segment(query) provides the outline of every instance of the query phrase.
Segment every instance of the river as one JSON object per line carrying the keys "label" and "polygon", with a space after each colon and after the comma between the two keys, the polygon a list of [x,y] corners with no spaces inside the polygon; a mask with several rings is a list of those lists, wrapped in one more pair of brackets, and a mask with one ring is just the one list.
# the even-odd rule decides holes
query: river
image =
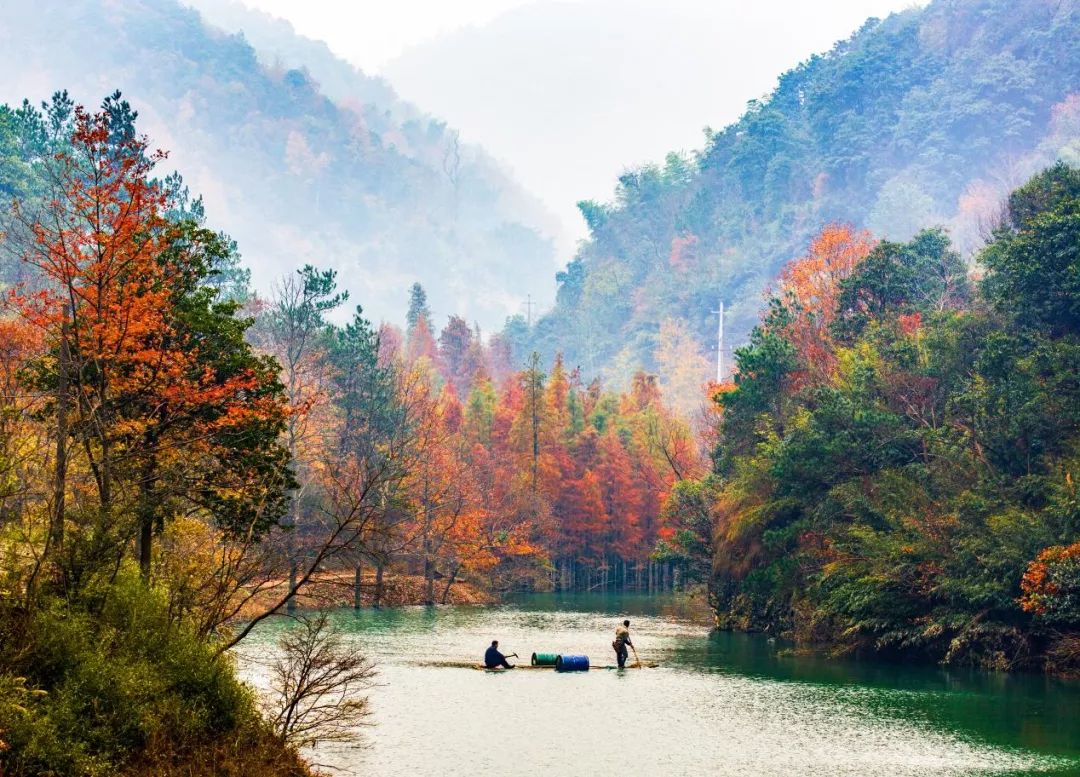
{"label": "river", "polygon": [[[598,775],[863,775],[1080,775],[1080,684],[1027,675],[1001,675],[926,667],[784,655],[779,646],[761,635],[713,633],[675,599],[537,594],[497,607],[410,608],[334,613],[351,644],[377,662],[379,675],[371,694],[374,726],[365,730],[361,747],[325,746],[310,754],[313,760],[346,773],[377,777],[426,774],[512,777]],[[489,672],[433,665],[438,662],[478,660],[492,638],[527,661],[532,651],[588,654],[594,664],[613,664],[612,636],[622,617],[631,618],[633,639],[643,662],[660,662],[656,669],[557,674],[553,671]],[[242,653],[242,671],[257,685],[265,680],[259,659],[272,655],[278,623],[257,631]]]}

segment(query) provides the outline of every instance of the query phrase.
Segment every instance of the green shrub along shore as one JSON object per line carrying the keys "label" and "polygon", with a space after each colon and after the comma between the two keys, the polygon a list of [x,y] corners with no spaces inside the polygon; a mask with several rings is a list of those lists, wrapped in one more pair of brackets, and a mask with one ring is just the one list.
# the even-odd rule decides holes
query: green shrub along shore
{"label": "green shrub along shore", "polygon": [[5,603],[0,621],[0,773],[10,777],[37,775],[258,775],[298,777],[310,774],[296,752],[276,737],[258,711],[253,691],[237,679],[231,659],[215,654],[215,645],[171,620],[164,594],[144,585],[136,570],[124,569],[113,583],[82,593],[77,603],[50,597],[31,610]]}
{"label": "green shrub along shore", "polygon": [[965,266],[942,230],[926,230],[907,243],[879,242],[842,224],[826,228],[804,257],[787,266],[761,324],[738,354],[735,381],[716,388],[717,431],[712,472],[703,480],[679,484],[665,512],[678,525],[670,551],[709,580],[720,626],[774,632],[805,646],[1003,670],[1032,670],[1071,674],[1080,670],[1080,272],[1080,171],[1059,163],[1014,192],[973,268]]}

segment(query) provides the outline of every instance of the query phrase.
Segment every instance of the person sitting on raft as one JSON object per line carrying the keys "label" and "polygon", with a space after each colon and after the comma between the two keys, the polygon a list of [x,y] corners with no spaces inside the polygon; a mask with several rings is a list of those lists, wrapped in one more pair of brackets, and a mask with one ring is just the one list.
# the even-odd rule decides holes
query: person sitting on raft
{"label": "person sitting on raft", "polygon": [[515,668],[507,662],[507,658],[498,649],[498,641],[494,640],[486,651],[484,658],[485,667],[488,669],[493,669],[501,667],[507,669]]}
{"label": "person sitting on raft", "polygon": [[616,653],[618,668],[623,669],[625,665],[628,655],[627,646],[632,646],[629,632],[630,620],[624,620],[622,625],[616,628],[616,638],[612,644]]}

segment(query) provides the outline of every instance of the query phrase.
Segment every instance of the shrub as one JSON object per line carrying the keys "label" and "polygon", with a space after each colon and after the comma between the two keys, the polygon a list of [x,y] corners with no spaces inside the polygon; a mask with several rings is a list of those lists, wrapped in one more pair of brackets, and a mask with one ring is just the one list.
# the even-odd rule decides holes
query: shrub
{"label": "shrub", "polygon": [[1024,610],[1031,612],[1046,623],[1069,627],[1080,627],[1080,542],[1065,546],[1055,546],[1044,549],[1028,567],[1021,582],[1021,604]]}
{"label": "shrub", "polygon": [[[237,748],[270,746],[268,732],[256,709],[253,694],[236,677],[229,660],[215,655],[214,645],[198,639],[189,629],[170,623],[163,595],[144,586],[135,572],[124,569],[115,582],[89,599],[101,607],[95,612],[57,598],[30,614],[11,609],[0,616],[0,690],[5,700],[0,706],[0,773],[7,775],[66,775],[91,777],[121,772],[135,763],[183,763],[201,752],[198,761],[226,761]],[[295,756],[279,747],[277,755],[299,770]]]}

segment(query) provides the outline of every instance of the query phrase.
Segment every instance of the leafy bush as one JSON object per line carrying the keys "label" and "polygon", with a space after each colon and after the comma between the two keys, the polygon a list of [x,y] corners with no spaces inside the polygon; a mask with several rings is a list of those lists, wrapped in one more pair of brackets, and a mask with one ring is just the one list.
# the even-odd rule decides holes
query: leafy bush
{"label": "leafy bush", "polygon": [[124,570],[113,584],[90,599],[102,602],[97,613],[58,599],[30,614],[9,608],[0,619],[3,647],[0,656],[0,689],[4,700],[0,705],[0,771],[7,775],[112,775],[137,762],[175,763],[193,759],[192,754],[231,741],[245,747],[270,742],[269,733],[258,715],[252,693],[238,681],[228,660],[215,655],[214,645],[201,641],[185,628],[170,623],[162,594],[143,585],[135,572]]}
{"label": "leafy bush", "polygon": [[1044,549],[1027,568],[1021,584],[1023,595],[1021,603],[1025,610],[1034,613],[1046,622],[1061,626],[1080,627],[1080,542],[1067,546],[1055,546]]}

